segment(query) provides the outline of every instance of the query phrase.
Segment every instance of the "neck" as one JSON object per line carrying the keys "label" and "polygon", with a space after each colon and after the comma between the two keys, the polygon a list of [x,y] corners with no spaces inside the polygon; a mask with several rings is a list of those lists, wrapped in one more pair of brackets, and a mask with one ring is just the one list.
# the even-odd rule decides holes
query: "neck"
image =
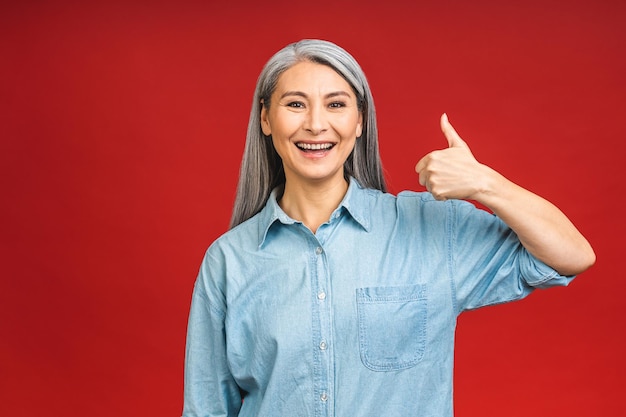
{"label": "neck", "polygon": [[342,177],[341,180],[330,184],[326,183],[322,184],[304,184],[300,183],[294,184],[286,181],[283,195],[279,202],[280,206],[287,215],[296,220],[300,221],[315,233],[321,224],[328,221],[332,213],[338,206],[346,194],[348,187],[348,183]]}

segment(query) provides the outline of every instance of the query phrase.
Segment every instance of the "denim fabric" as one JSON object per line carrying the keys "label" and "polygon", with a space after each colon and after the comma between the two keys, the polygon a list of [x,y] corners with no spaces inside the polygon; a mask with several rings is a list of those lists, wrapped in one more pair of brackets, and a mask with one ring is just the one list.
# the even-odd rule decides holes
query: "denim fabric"
{"label": "denim fabric", "polygon": [[274,193],[261,213],[218,238],[208,249],[194,289],[189,320],[186,356],[184,416],[328,416],[349,417],[452,416],[452,385],[454,335],[457,316],[465,310],[520,299],[536,288],[567,284],[574,277],[564,277],[530,255],[521,245],[515,234],[497,217],[462,201],[436,202],[429,193],[403,192],[396,196],[362,188],[352,179],[348,192],[327,223],[320,226],[316,234],[281,211]]}

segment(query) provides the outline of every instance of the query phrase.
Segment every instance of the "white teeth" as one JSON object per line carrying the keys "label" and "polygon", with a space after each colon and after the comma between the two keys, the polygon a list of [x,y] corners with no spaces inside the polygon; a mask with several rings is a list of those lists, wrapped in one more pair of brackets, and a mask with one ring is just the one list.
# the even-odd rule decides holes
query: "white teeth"
{"label": "white teeth", "polygon": [[321,143],[317,144],[303,143],[297,143],[297,146],[302,149],[309,150],[323,150],[330,149],[333,145],[330,143]]}

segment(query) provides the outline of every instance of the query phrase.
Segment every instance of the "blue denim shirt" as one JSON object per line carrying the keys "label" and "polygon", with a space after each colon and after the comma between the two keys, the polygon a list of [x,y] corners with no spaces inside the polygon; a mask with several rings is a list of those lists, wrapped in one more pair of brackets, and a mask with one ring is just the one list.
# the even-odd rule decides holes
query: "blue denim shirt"
{"label": "blue denim shirt", "polygon": [[403,192],[397,196],[362,188],[352,179],[346,196],[330,218],[315,234],[302,224],[288,217],[277,204],[275,192],[259,214],[218,238],[208,249],[195,285],[189,320],[186,356],[184,416],[303,416],[373,417],[417,416],[452,417],[452,389],[454,334],[457,316],[465,310],[524,298],[535,288],[566,284],[574,277],[564,277],[529,254],[515,235],[499,218],[462,201],[435,201],[429,193]]}

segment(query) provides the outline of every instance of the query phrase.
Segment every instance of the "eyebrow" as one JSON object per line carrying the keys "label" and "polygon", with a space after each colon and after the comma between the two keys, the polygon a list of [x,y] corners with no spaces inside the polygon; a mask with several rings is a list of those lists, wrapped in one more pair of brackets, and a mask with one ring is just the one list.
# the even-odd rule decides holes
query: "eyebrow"
{"label": "eyebrow", "polygon": [[[280,96],[280,99],[282,99],[289,96],[297,96],[305,98],[309,97],[307,95],[307,94],[301,91],[287,91]],[[324,98],[332,98],[340,96],[351,97],[351,96],[348,92],[339,90],[341,91],[337,91],[329,93],[324,96]]]}

